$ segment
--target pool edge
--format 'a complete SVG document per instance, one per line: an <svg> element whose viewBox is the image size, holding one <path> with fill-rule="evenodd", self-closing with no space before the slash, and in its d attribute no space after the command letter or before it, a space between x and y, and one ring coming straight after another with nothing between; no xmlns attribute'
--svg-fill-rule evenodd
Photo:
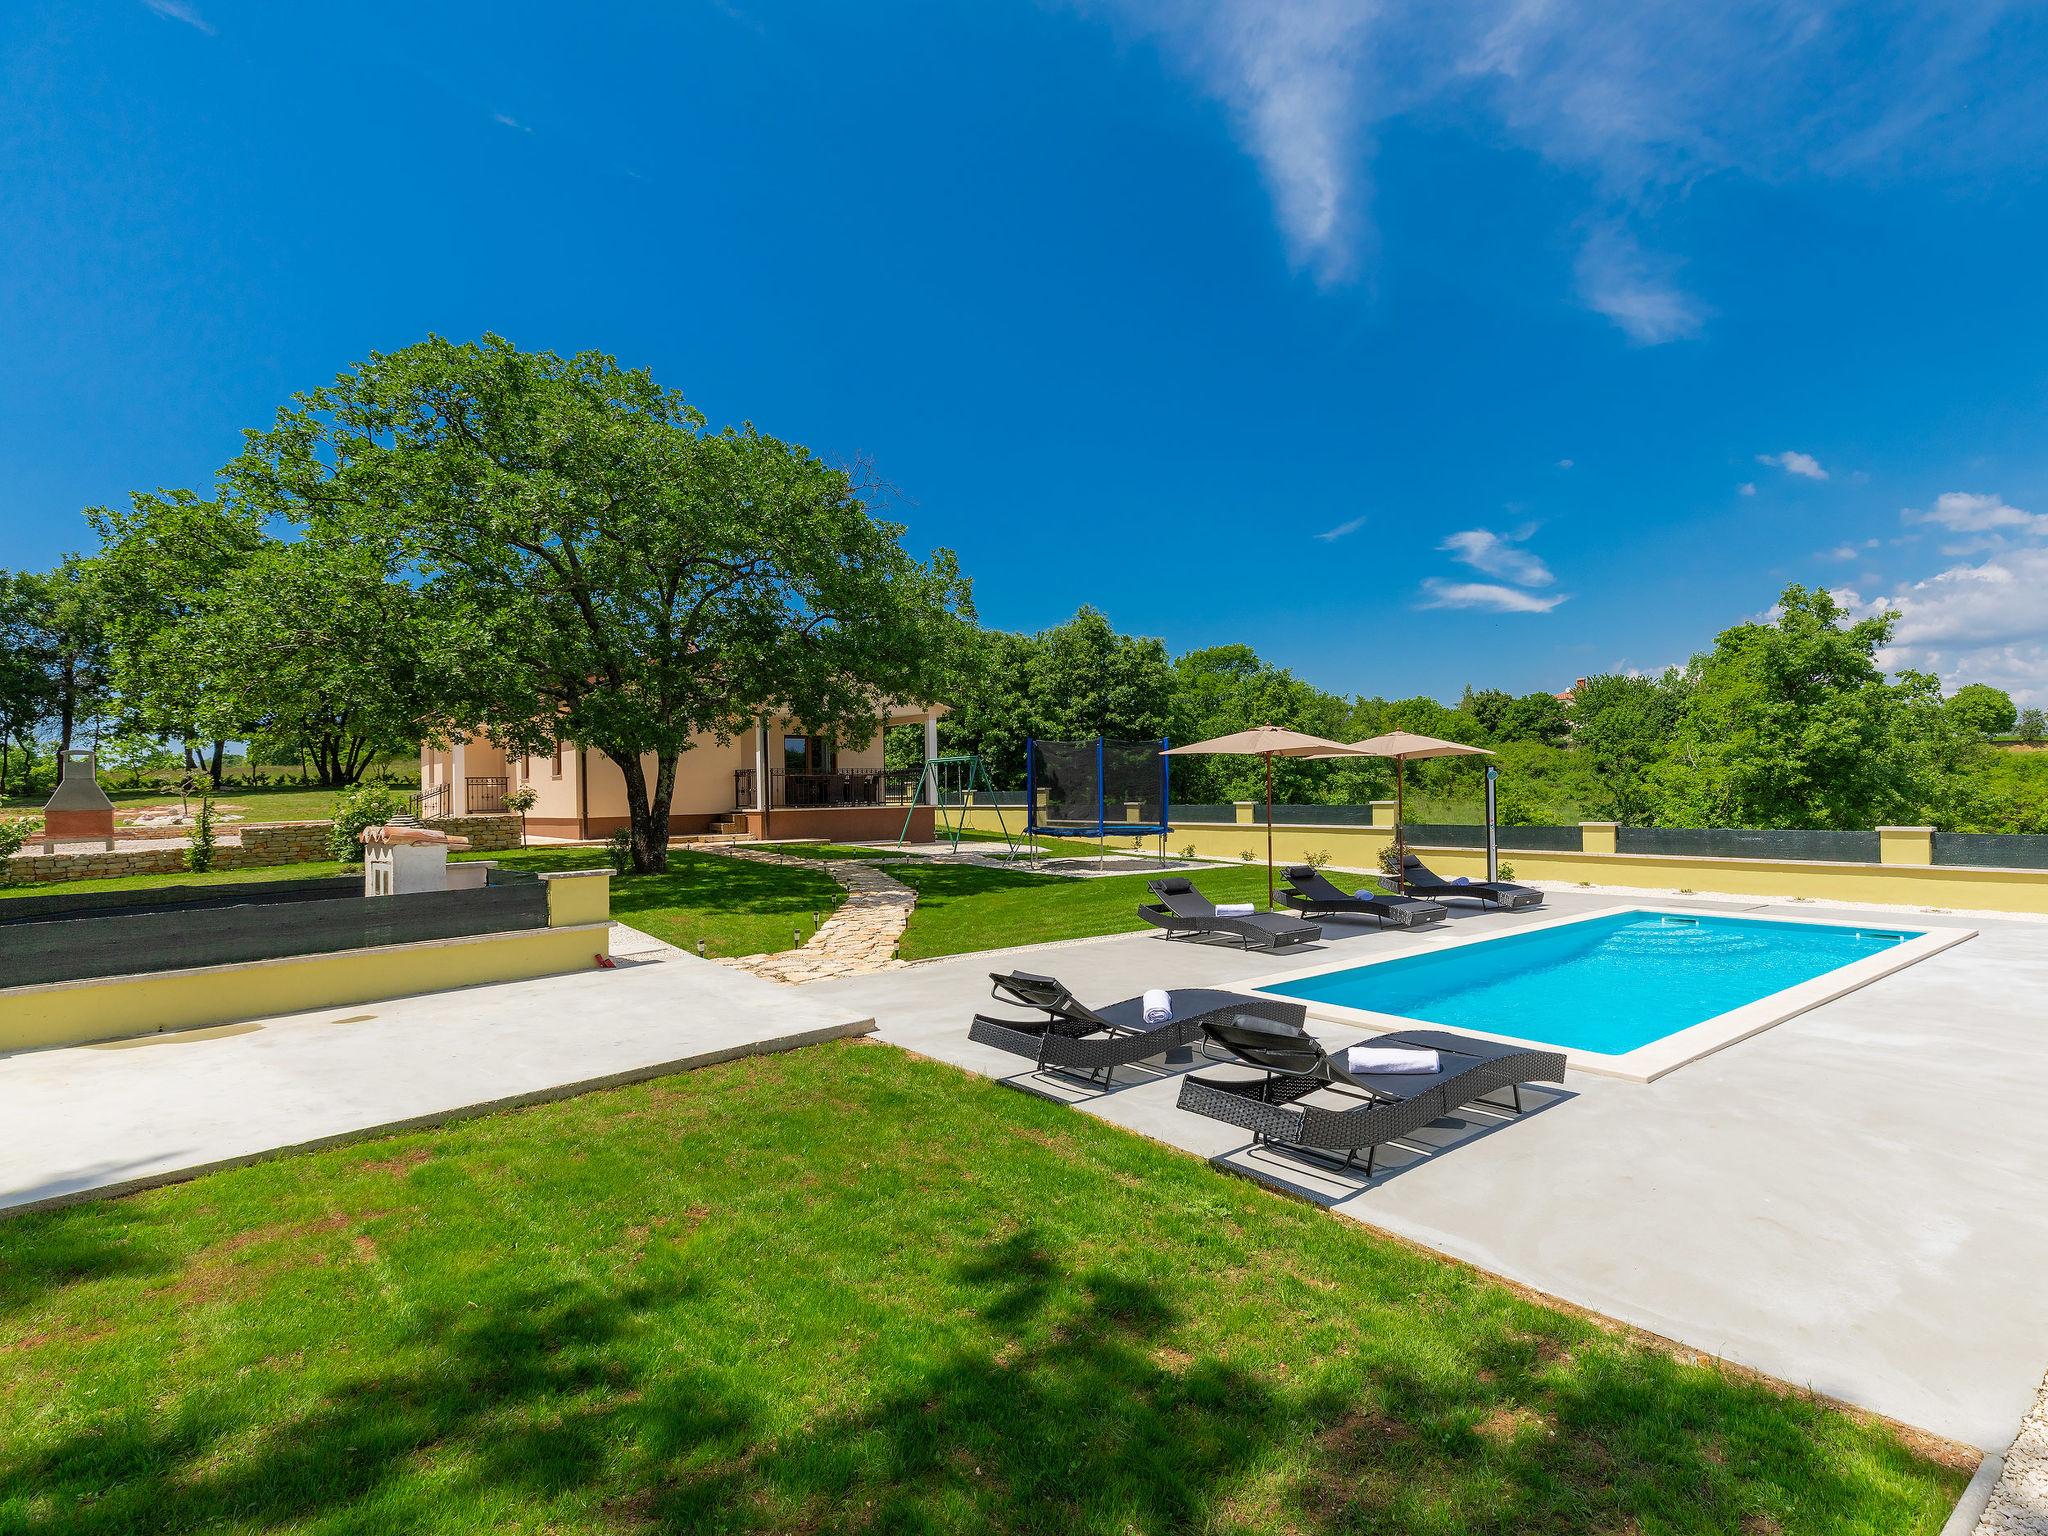
<svg viewBox="0 0 2048 1536"><path fill-rule="evenodd" d="M1458 1027L1455 1031L1479 1039L1565 1052L1568 1069L1593 1075L1646 1084L1978 936L1977 928L1945 926L1921 931L1891 949L1853 961L1620 1054L1593 1052L1503 1033ZM1274 996L1268 988L1338 971L1361 970L1426 953L1437 953L1632 912L1685 917L1697 914L1632 902L1484 933L1458 937L1426 951L1408 950L1365 960L1345 959L1251 978L1237 985ZM1324 1022L1353 1025L1376 1034L1420 1027L1444 1030L1450 1026L1326 1002L1287 998L1305 1004L1310 1017ZM1743 914L1743 920L1841 928L1874 927L1806 914Z"/></svg>

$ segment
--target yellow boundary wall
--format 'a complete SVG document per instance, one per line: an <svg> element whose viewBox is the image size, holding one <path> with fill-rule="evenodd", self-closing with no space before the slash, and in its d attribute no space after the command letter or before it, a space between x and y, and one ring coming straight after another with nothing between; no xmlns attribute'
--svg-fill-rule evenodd
<svg viewBox="0 0 2048 1536"><path fill-rule="evenodd" d="M62 982L0 990L0 1052L90 1043L590 969L600 954L609 955L609 871L578 872L548 877L548 928L417 942L183 970Z"/></svg>
<svg viewBox="0 0 2048 1536"><path fill-rule="evenodd" d="M1615 830L1609 822L1585 825L1586 852L1503 851L1518 880L1618 887L2048 915L2048 871L1931 865L1931 833L1925 828L1880 828L1881 864L1637 854L1590 850L1614 848ZM1299 863L1321 855L1337 868L1374 871L1392 838L1392 826L1275 824L1272 843L1276 863ZM1171 854L1193 847L1198 858L1237 860L1248 851L1261 864L1266 850L1264 823L1176 823L1166 843ZM1435 870L1448 877L1484 875L1482 850L1415 845ZM967 814L976 830L997 831L994 812L978 807Z"/></svg>

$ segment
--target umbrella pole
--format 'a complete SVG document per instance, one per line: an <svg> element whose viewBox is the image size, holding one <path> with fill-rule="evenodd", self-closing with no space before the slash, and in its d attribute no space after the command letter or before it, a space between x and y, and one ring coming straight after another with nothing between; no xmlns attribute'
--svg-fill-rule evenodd
<svg viewBox="0 0 2048 1536"><path fill-rule="evenodd" d="M1404 888L1405 881L1404 785L1405 759L1396 757L1397 780L1395 836L1397 889Z"/></svg>
<svg viewBox="0 0 2048 1536"><path fill-rule="evenodd" d="M1273 910L1274 904L1273 849L1272 753L1265 754L1266 777L1266 824L1268 848L1268 911Z"/></svg>

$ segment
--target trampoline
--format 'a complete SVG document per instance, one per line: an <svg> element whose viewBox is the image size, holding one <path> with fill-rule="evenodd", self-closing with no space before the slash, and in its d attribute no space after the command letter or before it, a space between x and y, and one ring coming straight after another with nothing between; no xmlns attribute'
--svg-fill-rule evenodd
<svg viewBox="0 0 2048 1536"><path fill-rule="evenodd" d="M1110 838L1164 838L1171 831L1167 742L1097 739L1082 741L1027 740L1026 803L1027 836L1087 838L1103 842Z"/></svg>

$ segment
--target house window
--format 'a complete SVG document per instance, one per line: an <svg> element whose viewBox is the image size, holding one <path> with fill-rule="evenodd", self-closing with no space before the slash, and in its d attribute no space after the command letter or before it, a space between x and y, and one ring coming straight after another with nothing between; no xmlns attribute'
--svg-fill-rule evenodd
<svg viewBox="0 0 2048 1536"><path fill-rule="evenodd" d="M560 779L563 775L563 747L559 741L554 744L552 757L551 778Z"/></svg>
<svg viewBox="0 0 2048 1536"><path fill-rule="evenodd" d="M789 735L783 738L783 769L787 774L812 774L831 772L837 755L833 744L824 738Z"/></svg>

